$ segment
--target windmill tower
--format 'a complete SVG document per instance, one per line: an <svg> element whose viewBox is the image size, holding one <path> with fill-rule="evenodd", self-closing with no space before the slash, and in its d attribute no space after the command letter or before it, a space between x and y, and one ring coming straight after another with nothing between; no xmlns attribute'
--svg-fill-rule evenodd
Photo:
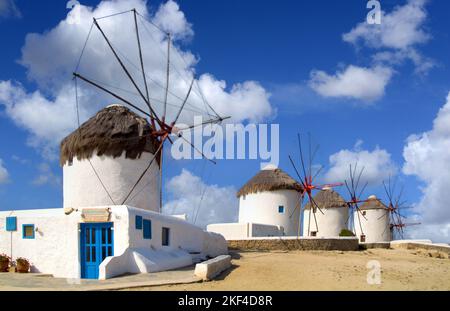
<svg viewBox="0 0 450 311"><path fill-rule="evenodd" d="M380 201L375 195L371 195L358 209L354 211L354 218L358 217L358 213L361 213L360 224L355 226L355 232L361 243L368 243L387 242L391 241L389 215L387 206Z"/></svg>
<svg viewBox="0 0 450 311"><path fill-rule="evenodd" d="M351 163L349 166L349 179L345 181L345 185L350 197L350 198L346 203L349 209L349 215L345 225L353 232L356 233L356 227L358 227L359 237L360 241L365 241L365 234L363 230L361 220L363 219L367 221L366 212L361 211L359 205L363 203L367 202L367 200L361 200L364 191L368 184L367 181L361 189L360 188L361 177L362 177L364 170L363 166L358 172L358 162L352 167Z"/></svg>
<svg viewBox="0 0 450 311"><path fill-rule="evenodd" d="M298 232L300 214L300 210L296 208L299 197L302 191L302 186L295 180L286 173L280 169L271 165L268 165L252 178L238 191L237 196L239 199L239 223L250 223L274 225L283 227L284 235L291 236L296 236Z"/></svg>
<svg viewBox="0 0 450 311"><path fill-rule="evenodd" d="M159 147L159 142L151 136L152 128L147 120L121 105L113 105L105 108L100 111L63 140L61 144L60 164L63 168L63 195L65 208L77 208L95 206L127 205L153 211L160 212L160 194L159 161L152 161ZM141 173L145 172L142 178L137 182Z"/></svg>
<svg viewBox="0 0 450 311"><path fill-rule="evenodd" d="M177 66L184 58L173 45L171 34L166 32L138 12L133 9L99 18L94 18L79 59L73 74L76 94L76 103L78 118L78 129L63 141L61 147L61 164L64 170L64 207L73 207L97 205L119 205L128 204L145 209L159 212L161 207L163 152L164 146L168 143L173 144L174 137L181 139L199 153L206 158L189 140L183 137L184 131L210 124L217 124L228 118L221 117L208 103L200 87L193 70L183 76ZM81 125L79 113L79 82L83 82L84 91L89 87L101 92L97 95L113 98L125 106L109 106ZM90 65L83 62L86 53L98 54L98 50L110 54L112 61L106 70L122 74L126 79L120 86L101 81L102 76L96 77ZM114 36L109 36L108 26L114 25L114 18L122 18L125 25L130 26L129 47L135 47L134 55L126 54L120 50ZM144 50L142 43L151 41L168 44L166 51L160 51L166 67L146 69L148 48L153 46L147 43ZM178 73L180 80L176 85L171 85L172 73ZM196 115L206 118L199 124L190 124ZM178 55L178 62L172 62L172 55ZM148 41L141 40L144 33L149 37ZM181 118L185 126L177 126Z"/></svg>
<svg viewBox="0 0 450 311"><path fill-rule="evenodd" d="M317 236L321 229L319 227L319 223L316 215L318 211L323 215L325 215L321 208L313 198L313 192L327 188L330 189L342 185L342 183L319 185L315 185L315 179L320 173L323 168L322 166L313 174L313 166L314 158L318 150L319 146L315 146L314 152L311 147L311 137L309 133L308 137L309 153L307 168L305 165L305 161L303 155L302 144L300 134L297 135L300 157L300 161L303 175L300 173L291 156L289 156L290 161L300 181L303 191L300 196L297 208L301 210L303 205L303 200L306 196L310 205L309 211L303 215L304 220L303 235L312 236ZM300 235L300 226L297 234ZM314 227L312 229L312 223Z"/></svg>
<svg viewBox="0 0 450 311"><path fill-rule="evenodd" d="M406 219L406 217L403 212L405 209L409 209L411 207L406 206L406 201L402 201L402 197L404 188L402 187L398 195L395 192L396 181L395 180L392 186L391 181L391 177L389 177L388 184L384 180L383 183L384 189L389 201L387 208L388 215L390 226L390 233L392 239L404 239L404 228L411 226L420 225L420 223L405 223L402 221ZM382 217L380 220L384 221Z"/></svg>
<svg viewBox="0 0 450 311"><path fill-rule="evenodd" d="M349 210L346 202L339 194L329 187L325 187L314 196L315 203L319 206L323 213L317 213L316 218L317 222L309 224L310 215L312 212L313 207L310 201L305 205L303 223L303 228L309 228L310 234L311 236L326 237L336 237L340 235L341 230L346 228Z"/></svg>

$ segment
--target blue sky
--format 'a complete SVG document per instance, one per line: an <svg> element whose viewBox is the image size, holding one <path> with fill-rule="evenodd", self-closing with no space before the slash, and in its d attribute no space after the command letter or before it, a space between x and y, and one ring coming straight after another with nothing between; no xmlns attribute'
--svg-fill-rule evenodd
<svg viewBox="0 0 450 311"><path fill-rule="evenodd" d="M450 88L450 46L448 13L450 4L443 0L380 1L384 13L381 27L364 25L367 12L365 1L258 1L254 0L202 1L185 0L178 2L177 10L183 13L193 32L188 39L179 42L181 48L190 51L201 60L196 67L198 74L209 73L228 84L225 92L231 92L231 85L255 80L266 92L272 113L262 113L261 123L280 123L280 167L295 176L287 155L297 155L296 134L309 132L320 147L316 162L328 166L321 178L328 180L341 175L339 165L366 152L369 158L367 166L373 166L372 185L365 194L375 193L385 198L380 186L388 171L396 172L400 183L405 185L405 199L416 208L414 218L425 224L413 233L439 239L438 230L448 239L450 235L450 212L440 200L428 200L435 189L444 189L450 181L449 173L434 173L433 167L445 170L450 151L438 149L450 140L450 130L433 129L439 110L444 107ZM62 206L61 168L56 160L46 155L42 148L43 140L33 141L33 128L27 127L16 114L26 110L7 111L8 104L2 103L0 87L0 168L7 172L0 186L0 210L55 207ZM11 9L12 0L0 0L10 7L0 14L0 34L3 39L0 62L0 81L18 81L26 93L40 91L44 97L53 100L55 93L39 84L30 72L41 58L22 54L28 50L24 38L31 33L45 34L66 18L68 12L63 1L15 1L15 10ZM229 196L259 170L260 160L223 160L214 166L203 161L177 161L167 158L165 169L165 182L179 178L196 183L216 195ZM181 202L181 194L167 188L164 200L173 207ZM148 7L153 15L164 1L149 1ZM55 50L41 46L38 52L51 58ZM99 1L80 1L82 5L96 7ZM201 206L205 211L228 208L220 206ZM388 59L376 61L374 56L388 53ZM355 81L353 74L358 74L358 86L342 80ZM229 210L234 212L236 202L231 197L227 203L235 206ZM359 26L359 32L355 32L344 40L343 34L350 34ZM231 213L221 212L222 218L229 219ZM421 135L427 132L431 138L427 140ZM337 162L329 163L333 154ZM197 199L195 195L190 202L194 205ZM364 94L375 92L369 99ZM242 115L243 122L252 121ZM422 70L424 62L431 65ZM413 134L419 135L413 139L407 140ZM210 203L218 198L212 195ZM71 76L61 76L69 81ZM406 160L404 152L410 155ZM427 163L428 156L433 163Z"/></svg>

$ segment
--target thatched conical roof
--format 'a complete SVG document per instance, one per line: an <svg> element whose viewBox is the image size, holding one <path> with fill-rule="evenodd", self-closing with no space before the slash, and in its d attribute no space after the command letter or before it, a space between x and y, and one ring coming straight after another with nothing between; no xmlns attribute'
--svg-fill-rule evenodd
<svg viewBox="0 0 450 311"><path fill-rule="evenodd" d="M101 110L94 116L81 125L79 128L62 140L60 148L60 163L62 166L68 161L76 157L81 160L91 158L95 152L97 156L101 156L120 157L125 150L125 157L133 159L139 158L143 152L148 152L155 153L157 149L158 143L154 138L150 136L152 129L148 121L144 118L136 114L126 107L119 105L111 105Z"/></svg>
<svg viewBox="0 0 450 311"><path fill-rule="evenodd" d="M361 210L384 209L387 209L387 206L381 202L382 201L378 199L374 196L370 196L367 201L362 204L359 208Z"/></svg>
<svg viewBox="0 0 450 311"><path fill-rule="evenodd" d="M263 169L246 183L237 193L237 197L253 193L268 191L283 190L294 190L299 192L302 191L302 187L300 183L299 183L286 173L278 168L271 168L267 169Z"/></svg>
<svg viewBox="0 0 450 311"><path fill-rule="evenodd" d="M322 190L314 196L314 200L321 209L324 208L336 208L347 207L347 204L340 194L335 191L331 189L326 189ZM311 203L309 202L305 205L305 209L311 209Z"/></svg>

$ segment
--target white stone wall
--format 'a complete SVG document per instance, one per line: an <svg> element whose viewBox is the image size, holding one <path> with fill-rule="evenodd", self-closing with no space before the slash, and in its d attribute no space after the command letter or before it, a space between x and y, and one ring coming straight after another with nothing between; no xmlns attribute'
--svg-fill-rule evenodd
<svg viewBox="0 0 450 311"><path fill-rule="evenodd" d="M200 228L178 218L127 206L109 206L111 210L110 222L113 222L114 238L114 257L120 257L126 253L126 258L113 259L109 257L104 260L111 263L109 269L103 265L103 276L113 276L120 272L141 272L158 271L177 268L191 264L194 257L218 256L227 253L227 243L222 236L204 231ZM5 253L14 258L25 257L31 261L33 272L52 274L56 277L75 278L80 278L80 251L79 228L82 221L80 208L69 215L65 215L63 209L49 209L47 210L32 210L8 212L0 212L0 253ZM152 221L152 240L143 239L143 230L135 229L135 218L136 214ZM22 239L22 224L34 224L38 230L35 234L35 239ZM17 231L10 233L5 230L7 216L17 216ZM162 226L170 228L170 246L161 246ZM137 256L141 265L137 265L135 260ZM104 209L108 206L95 208Z"/></svg>
<svg viewBox="0 0 450 311"><path fill-rule="evenodd" d="M384 209L371 209L369 210L364 210L361 212L365 212L365 219L360 213L359 217L361 222L361 227L359 224L358 218L357 211L354 212L354 222L355 232L359 240L363 233L366 237L365 242L370 243L383 242L387 242L391 241L391 236L389 216L389 212Z"/></svg>
<svg viewBox="0 0 450 311"><path fill-rule="evenodd" d="M339 207L337 208L321 208L323 214L317 209L315 214L317 221L317 226L314 218L314 214L311 209L305 209L303 215L303 225L302 229L303 233L303 236L311 236L311 232L315 231L317 232L316 237L338 237L342 229L346 229L348 226L347 222L349 213L347 207ZM308 230L308 223L309 225L309 233Z"/></svg>
<svg viewBox="0 0 450 311"><path fill-rule="evenodd" d="M23 257L29 259L32 265L32 272L36 272L52 274L56 277L76 278L80 278L80 255L79 224L81 220L81 211L76 211L69 215L65 215L62 208L57 209L35 210L28 210L8 212L0 212L0 253L5 253L9 255L14 259L18 257ZM114 223L114 253L123 252L127 247L128 240L127 233L127 227L128 227L125 209L118 207L114 207L111 219ZM23 239L22 224L34 224L36 230L34 239ZM17 231L11 232L6 232L5 223L8 216L17 216Z"/></svg>
<svg viewBox="0 0 450 311"><path fill-rule="evenodd" d="M40 272L58 275L65 275L68 277L79 277L79 272L78 231L78 227L71 217L65 217L62 209L51 209L47 210L26 211L6 212L0 212L0 253L5 253L12 257L14 261L17 257L23 257L29 259L32 265L32 272ZM22 224L34 224L38 232L35 232L35 239L23 239ZM11 232L6 231L6 216L13 216L17 217L17 231ZM64 252L60 251L64 246ZM59 228L55 231L53 228Z"/></svg>
<svg viewBox="0 0 450 311"><path fill-rule="evenodd" d="M75 157L71 166L68 162L63 166L63 187L64 207L72 207L72 208L93 206L116 205L127 205L157 212L160 212L160 179L159 168L156 159L152 164L133 192L125 203L123 202L128 194L148 165L153 157L152 153L144 152L139 159L131 159L125 158L125 153L120 157L116 158L101 156L102 157L94 156L90 159L92 167L88 160L79 160ZM112 201L95 173L95 170L111 196Z"/></svg>
<svg viewBox="0 0 450 311"><path fill-rule="evenodd" d="M297 206L298 206L300 194L294 190L279 190L275 191L271 191L255 193L240 197L239 214L239 223L253 223L280 226L284 228L285 235L290 236L297 236L299 220L300 210ZM284 206L284 213L279 213L278 209L280 205Z"/></svg>
<svg viewBox="0 0 450 311"><path fill-rule="evenodd" d="M207 226L207 231L209 232L213 232L223 235L226 240L230 240L244 238L249 237L249 223L224 223L220 224L211 224Z"/></svg>
<svg viewBox="0 0 450 311"><path fill-rule="evenodd" d="M129 248L142 248L149 247L155 249L182 249L189 252L203 252L205 240L210 239L215 239L213 234L205 231L199 227L191 224L177 217L164 215L157 213L129 207L129 235L130 237ZM135 228L135 223L136 215L142 216L145 219L151 220L152 236L151 240L143 239L143 231ZM166 227L170 229L170 246L162 246L162 227ZM217 250L210 250L211 253L223 252L224 243L216 243Z"/></svg>
<svg viewBox="0 0 450 311"><path fill-rule="evenodd" d="M260 224L248 223L225 223L221 224L212 224L207 226L207 232L214 232L223 236L227 240L233 240L254 237L284 236L284 231L282 227L278 226Z"/></svg>
<svg viewBox="0 0 450 311"><path fill-rule="evenodd" d="M128 207L127 220L129 224L128 231L129 242L128 247L124 252L119 253L115 252L115 256L106 258L100 267L100 279L108 278L127 273L146 273L174 269L186 266L193 264L194 260L228 254L227 243L223 236L210 232L206 232L200 228L176 217L163 215L161 214L136 208ZM144 219L151 220L151 239L144 239L143 234L143 229L136 229L136 216L140 216ZM170 228L169 246L162 246L162 227Z"/></svg>
<svg viewBox="0 0 450 311"><path fill-rule="evenodd" d="M249 225L250 237L261 237L280 236L284 236L284 228L280 226L269 225L263 224L258 224L252 223L250 224Z"/></svg>

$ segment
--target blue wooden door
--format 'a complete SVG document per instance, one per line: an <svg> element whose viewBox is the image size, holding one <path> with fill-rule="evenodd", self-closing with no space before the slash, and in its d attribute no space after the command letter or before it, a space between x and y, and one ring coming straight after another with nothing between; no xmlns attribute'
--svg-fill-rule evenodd
<svg viewBox="0 0 450 311"><path fill-rule="evenodd" d="M99 273L99 266L104 259L109 256L113 256L114 252L113 247L113 223L82 223L80 233L80 246L81 278L92 279L98 279Z"/></svg>

